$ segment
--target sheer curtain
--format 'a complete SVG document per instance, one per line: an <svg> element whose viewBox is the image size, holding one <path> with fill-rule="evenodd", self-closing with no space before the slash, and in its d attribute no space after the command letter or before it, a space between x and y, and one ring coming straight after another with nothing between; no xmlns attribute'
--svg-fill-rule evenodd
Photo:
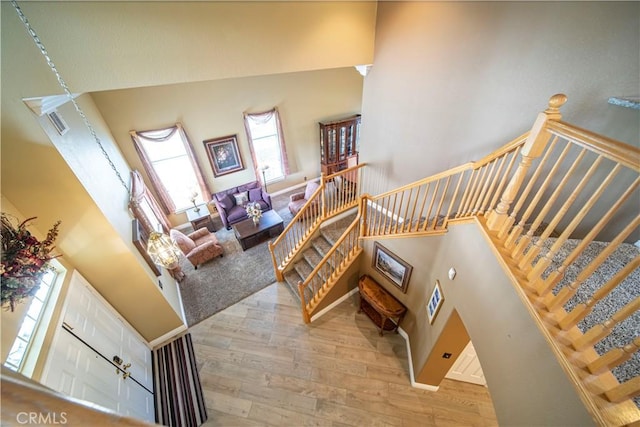
<svg viewBox="0 0 640 427"><path fill-rule="evenodd" d="M185 132L181 124L177 123L176 125L169 128L149 131L134 131L130 132L136 150L143 164L145 170L158 197L158 202L165 214L175 213L176 207L165 186L155 170L151 161L144 148L141 139L150 142L164 142L171 138L176 132L180 132L181 138L184 144L184 148L193 170L203 199L206 202L211 201L211 194L200 170L194 154L193 149Z"/></svg>
<svg viewBox="0 0 640 427"><path fill-rule="evenodd" d="M281 164L284 176L289 175L289 165L280 117L277 107L264 112L254 113L243 113L245 128L249 143L250 151L253 163L256 170L256 175L260 181L264 186L263 177L259 170L261 165L259 159L257 158L250 127L250 123L261 124L267 123L269 121L275 116L277 130Z"/></svg>

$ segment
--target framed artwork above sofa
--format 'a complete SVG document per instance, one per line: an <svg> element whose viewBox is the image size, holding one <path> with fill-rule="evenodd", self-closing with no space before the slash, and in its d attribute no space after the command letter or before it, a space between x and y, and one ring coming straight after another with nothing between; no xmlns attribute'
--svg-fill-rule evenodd
<svg viewBox="0 0 640 427"><path fill-rule="evenodd" d="M238 146L237 135L230 135L228 136L210 139L203 141L207 154L213 170L214 176L217 177L245 169Z"/></svg>

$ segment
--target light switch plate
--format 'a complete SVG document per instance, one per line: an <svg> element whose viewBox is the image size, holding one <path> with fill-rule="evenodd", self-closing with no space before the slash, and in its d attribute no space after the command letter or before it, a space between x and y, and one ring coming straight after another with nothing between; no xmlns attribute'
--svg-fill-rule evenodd
<svg viewBox="0 0 640 427"><path fill-rule="evenodd" d="M456 271L453 267L449 269L448 276L451 281L452 280L455 278L457 272Z"/></svg>

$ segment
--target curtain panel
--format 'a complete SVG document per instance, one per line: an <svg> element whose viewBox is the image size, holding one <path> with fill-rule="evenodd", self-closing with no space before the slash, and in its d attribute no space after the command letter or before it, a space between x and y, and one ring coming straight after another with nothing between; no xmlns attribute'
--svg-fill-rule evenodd
<svg viewBox="0 0 640 427"><path fill-rule="evenodd" d="M257 124L263 124L275 117L276 124L279 137L279 145L283 171L285 177L290 173L285 141L278 110L276 106L272 109L264 112L256 113L243 113L245 129L249 143L250 152L254 166L256 169L256 177L258 177L258 181L264 186L263 177L259 172L259 166L255 151L253 144L249 123L251 121Z"/></svg>
<svg viewBox="0 0 640 427"><path fill-rule="evenodd" d="M176 132L180 132L186 153L195 174L202 197L205 202L210 202L212 195L204 179L200 168L196 160L192 146L181 124L177 123L176 125L169 128L156 130L144 131L131 131L130 134L132 138L136 152L138 153L144 168L158 197L158 202L165 214L175 213L176 207L167 190L158 176L144 148L141 140L152 142L164 142L171 138Z"/></svg>

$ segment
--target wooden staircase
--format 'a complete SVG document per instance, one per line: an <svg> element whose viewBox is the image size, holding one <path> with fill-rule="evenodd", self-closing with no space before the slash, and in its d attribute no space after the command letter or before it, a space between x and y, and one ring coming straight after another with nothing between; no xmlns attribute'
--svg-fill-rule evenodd
<svg viewBox="0 0 640 427"><path fill-rule="evenodd" d="M310 240L290 269L284 273L284 280L289 289L297 300L301 301L299 290L299 285L309 278L316 267L321 264L324 258L331 250L349 225L353 223L355 217L355 213L320 228L318 235ZM311 299L310 288L305 288L305 299ZM329 274L336 269L335 265L329 264L325 270L329 270Z"/></svg>
<svg viewBox="0 0 640 427"><path fill-rule="evenodd" d="M361 242L365 239L411 237L445 234L449 226L459 221L476 223L487 237L493 251L532 317L588 410L599 425L625 425L640 423L640 411L632 399L640 395L640 374L633 368L631 376L619 380L612 372L634 357L640 346L640 321L631 322L633 334L604 353L596 350L624 322L635 318L640 310L640 296L637 287L640 252L632 250L628 261L618 262L612 256L617 249L639 239L640 217L640 150L561 121L560 107L566 102L566 96L559 94L550 99L548 108L540 114L530 131L484 158L375 196L367 194L363 170L347 170L323 179L315 204L292 221L308 225L296 240L286 235L272 249L277 277L297 263L309 240L316 236L323 220L357 205L359 214L311 271L300 266L299 270L307 277L298 285L303 317L306 322L339 277L362 251ZM595 322L579 325L600 302L629 284L631 296ZM342 173L349 175L356 191L334 191L328 186ZM595 247L594 256L579 267L576 260ZM597 288L587 289L587 281L600 274ZM563 250L569 242L578 240L570 250ZM611 273L600 275L604 267Z"/></svg>

